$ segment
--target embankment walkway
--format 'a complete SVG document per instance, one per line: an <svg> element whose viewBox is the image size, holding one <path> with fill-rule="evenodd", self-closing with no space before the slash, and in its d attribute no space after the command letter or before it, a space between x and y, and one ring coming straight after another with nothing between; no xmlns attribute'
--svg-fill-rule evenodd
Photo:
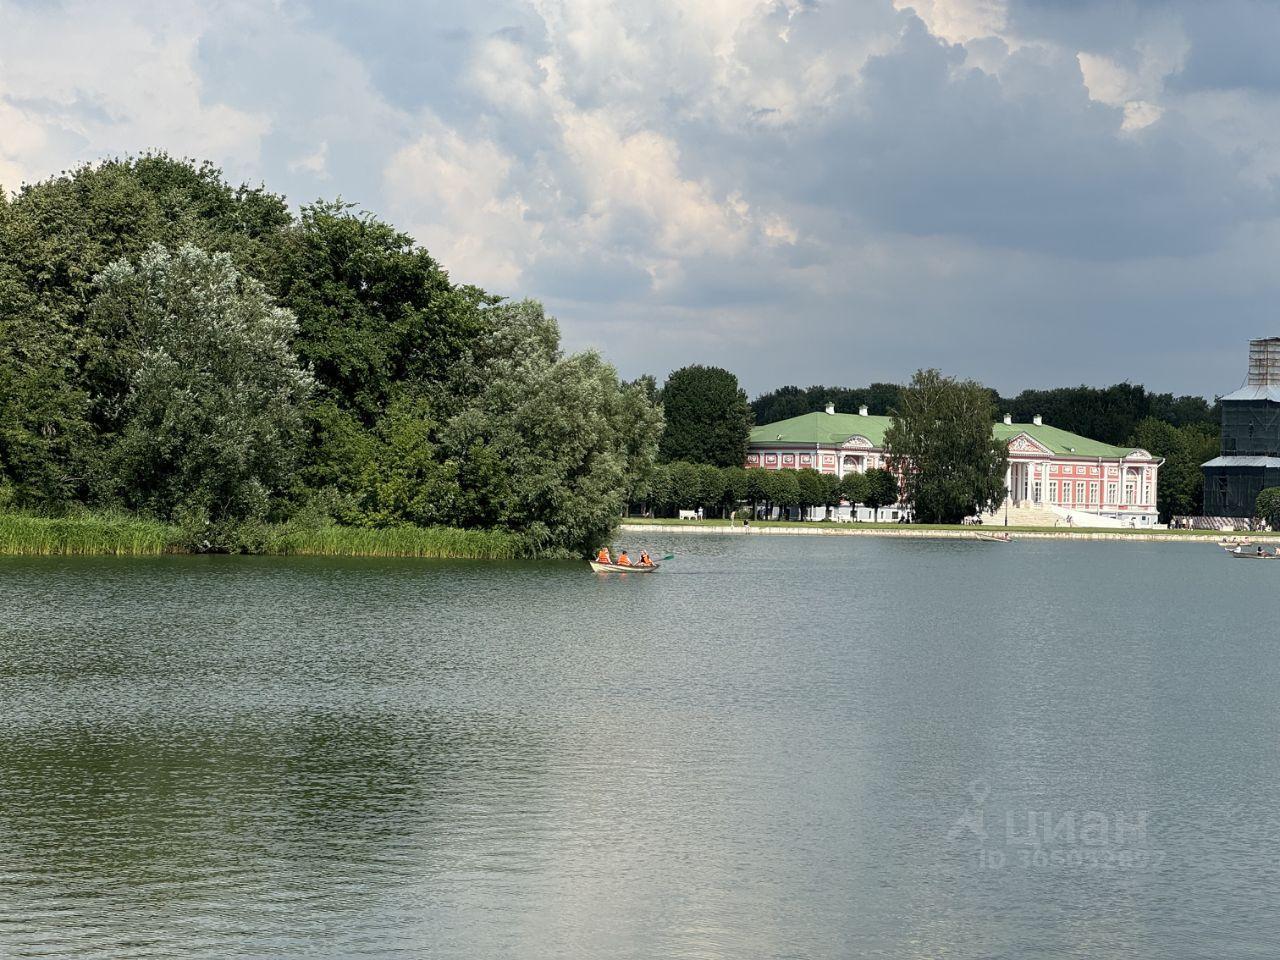
<svg viewBox="0 0 1280 960"><path fill-rule="evenodd" d="M652 534L658 532L689 534L753 536L847 536L947 539L983 539L980 534L1009 534L1018 539L1155 542L1206 544L1215 544L1225 536L1234 536L1216 531L1154 531L1127 529L1060 529L966 526L944 527L905 525L882 525L836 524L816 522L775 525L757 522L745 529L740 522L713 521L676 523L655 523L632 519L622 522L620 529L627 532ZM1249 534L1237 533L1234 537L1247 537L1251 540L1280 543L1280 533Z"/></svg>

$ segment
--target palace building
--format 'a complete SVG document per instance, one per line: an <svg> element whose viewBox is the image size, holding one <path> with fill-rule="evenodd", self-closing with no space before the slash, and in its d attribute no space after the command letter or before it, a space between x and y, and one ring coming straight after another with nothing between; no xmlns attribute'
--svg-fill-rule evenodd
<svg viewBox="0 0 1280 960"><path fill-rule="evenodd" d="M1156 491L1161 460L1145 450L1102 443L1044 424L1038 415L1029 423L1013 423L1009 416L992 426L994 435L1009 445L1009 466L1006 479L1010 508L1021 513L1017 522L1055 522L1060 519L1084 526L1154 526L1157 522ZM883 439L891 418L869 415L865 406L856 415L836 413L831 403L824 410L757 427L751 431L745 467L760 469L812 469L841 476L887 465Z"/></svg>
<svg viewBox="0 0 1280 960"><path fill-rule="evenodd" d="M1248 372L1244 386L1221 398L1221 455L1201 465L1204 478L1203 515L1214 517L1251 518L1255 512L1255 500L1264 487L1280 486L1280 337L1250 340Z"/></svg>

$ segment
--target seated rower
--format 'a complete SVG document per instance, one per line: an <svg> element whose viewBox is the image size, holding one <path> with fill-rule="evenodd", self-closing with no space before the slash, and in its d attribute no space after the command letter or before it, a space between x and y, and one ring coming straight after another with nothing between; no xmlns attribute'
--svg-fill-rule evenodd
<svg viewBox="0 0 1280 960"><path fill-rule="evenodd" d="M651 566L653 562L647 551L642 549L639 560L639 565L644 566Z"/></svg>
<svg viewBox="0 0 1280 960"><path fill-rule="evenodd" d="M620 551L615 563L620 566L631 566L632 562L629 557L626 550L624 549Z"/></svg>
<svg viewBox="0 0 1280 960"><path fill-rule="evenodd" d="M607 547L601 547L598 552L596 559L596 562L604 564L608 564L612 563L610 553Z"/></svg>

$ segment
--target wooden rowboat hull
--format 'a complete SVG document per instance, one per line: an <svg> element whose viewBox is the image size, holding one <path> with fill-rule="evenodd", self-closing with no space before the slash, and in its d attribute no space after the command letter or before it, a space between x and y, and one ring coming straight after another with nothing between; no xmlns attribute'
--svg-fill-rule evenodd
<svg viewBox="0 0 1280 960"><path fill-rule="evenodd" d="M658 569L661 564L656 562L646 566L636 565L620 565L612 563L606 564L595 561L590 559L589 563L593 571L598 573L619 572L633 572L644 573L651 572Z"/></svg>

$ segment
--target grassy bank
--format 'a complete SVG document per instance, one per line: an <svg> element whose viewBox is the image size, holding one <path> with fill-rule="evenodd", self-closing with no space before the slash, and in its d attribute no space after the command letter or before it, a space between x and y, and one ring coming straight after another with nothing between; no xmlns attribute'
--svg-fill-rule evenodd
<svg viewBox="0 0 1280 960"><path fill-rule="evenodd" d="M270 555L349 557L403 557L499 560L518 559L528 555L522 540L516 535L507 532L434 527L403 527L376 529L331 525L298 529L283 525L269 533L264 552Z"/></svg>
<svg viewBox="0 0 1280 960"><path fill-rule="evenodd" d="M529 555L522 540L514 534L496 531L411 527L372 529L332 525L304 526L281 524L261 527L245 552L278 555L348 557L404 557L452 559L515 559ZM192 553L187 537L179 527L125 514L82 514L57 518L21 513L0 513L0 555L92 555L151 556L169 553Z"/></svg>
<svg viewBox="0 0 1280 960"><path fill-rule="evenodd" d="M1255 539L1280 539L1280 533L1225 533L1221 531L1200 530L1063 526L1019 526L987 525L901 524L894 522L867 522L843 523L828 521L780 521L752 520L749 529L787 528L806 529L817 532L823 530L862 531L932 531L961 532L975 534L979 532L1000 533L1007 531L1015 533L1088 534L1113 534L1119 536L1161 537L1218 540L1225 537L1247 537ZM700 520L665 518L632 518L623 519L623 523L631 526L729 528L742 528L741 520L706 519Z"/></svg>
<svg viewBox="0 0 1280 960"><path fill-rule="evenodd" d="M154 521L123 515L108 514L53 518L17 513L0 514L0 555L123 555L144 556L175 552L180 538L178 528Z"/></svg>

